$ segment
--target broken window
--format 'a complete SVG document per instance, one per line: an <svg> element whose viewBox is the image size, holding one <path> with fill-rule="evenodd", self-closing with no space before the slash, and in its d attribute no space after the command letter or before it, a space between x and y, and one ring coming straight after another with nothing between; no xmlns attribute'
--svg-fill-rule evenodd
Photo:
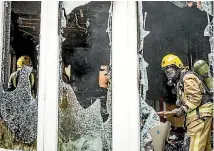
<svg viewBox="0 0 214 151"><path fill-rule="evenodd" d="M166 121L170 121L172 130L171 130L168 143L163 142L163 146L165 143L165 150L182 150L185 129L183 129L184 117L176 118L172 116L164 117L159 118L156 112L163 111L169 111L175 109L177 100L176 93L176 87L168 82L167 78L161 68L161 64L163 57L169 54L177 55L182 61L184 65L188 67L190 70L194 68L194 63L198 60L205 60L210 65L209 74L212 75L212 71L213 57L212 59L213 47L212 38L213 34L212 31L213 5L211 1L198 3L194 2L182 2L138 2L138 13L139 35L139 49L138 49L140 77L140 99L141 109L141 151L157 147L154 131L154 127L166 122ZM174 147L170 142L175 141ZM166 128L170 125L166 124ZM198 5L198 8L193 6Z"/></svg>
<svg viewBox="0 0 214 151"><path fill-rule="evenodd" d="M77 151L78 150L104 150L108 151L111 150L111 72L111 26L112 6L112 2L60 2L60 38L61 42L60 55L60 71L59 94L59 129L58 142L59 140L58 150L62 151L67 150Z"/></svg>
<svg viewBox="0 0 214 151"><path fill-rule="evenodd" d="M40 20L41 2L18 2L4 2L4 12L3 39L3 43L1 68L2 68L1 73L0 90L1 106L0 115L1 119L0 130L0 148L14 150L21 150L25 151L32 150L36 150L37 126L37 98L38 78L39 50L37 46L39 42L40 24Z"/></svg>

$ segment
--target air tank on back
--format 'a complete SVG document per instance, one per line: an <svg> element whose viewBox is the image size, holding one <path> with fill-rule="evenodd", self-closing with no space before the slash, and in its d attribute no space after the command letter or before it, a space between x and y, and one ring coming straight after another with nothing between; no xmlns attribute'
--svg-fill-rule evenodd
<svg viewBox="0 0 214 151"><path fill-rule="evenodd" d="M203 81L207 87L210 91L211 92L213 92L213 77L209 76L209 73L208 75L210 68L209 70L209 66L206 61L202 60L199 60L195 62L194 65L194 70L197 74L203 78Z"/></svg>

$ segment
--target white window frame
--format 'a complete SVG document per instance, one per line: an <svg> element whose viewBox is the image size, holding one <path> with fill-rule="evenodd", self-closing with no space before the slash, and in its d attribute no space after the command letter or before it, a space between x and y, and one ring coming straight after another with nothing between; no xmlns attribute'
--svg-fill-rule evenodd
<svg viewBox="0 0 214 151"><path fill-rule="evenodd" d="M58 141L58 100L59 78L59 44L58 25L59 1L42 1L41 6L41 23L40 36L40 49L39 78L41 78L39 84L40 89L39 90L38 104L39 112L38 121L38 136L37 151L57 151Z"/></svg>
<svg viewBox="0 0 214 151"><path fill-rule="evenodd" d="M113 151L140 151L140 141L139 98L137 82L137 71L138 67L137 48L137 2L129 1L113 1L112 39L112 85L112 128L113 140L112 144ZM42 1L41 6L41 20L40 43L39 81L38 104L38 126L37 147L37 151L57 151L58 141L58 104L59 72L59 47L58 24L58 13L59 1ZM0 13L0 54L2 55L3 28L4 13ZM0 1L0 11L3 12L3 1ZM2 56L0 57L0 66L2 61Z"/></svg>
<svg viewBox="0 0 214 151"><path fill-rule="evenodd" d="M114 1L113 6L112 34L112 97L112 113L113 119L112 123L113 147L112 145L113 151L140 151L140 123L139 102L139 98L137 76L138 63L137 50L137 2L131 1Z"/></svg>

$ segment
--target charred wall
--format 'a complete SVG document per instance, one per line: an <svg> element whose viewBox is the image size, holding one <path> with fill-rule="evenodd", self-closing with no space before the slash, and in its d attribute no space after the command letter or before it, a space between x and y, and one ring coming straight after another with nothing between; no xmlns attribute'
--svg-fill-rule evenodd
<svg viewBox="0 0 214 151"><path fill-rule="evenodd" d="M172 53L179 56L183 61L185 65L190 65L198 59L203 59L207 60L208 53L210 53L210 46L208 37L204 37L204 30L207 25L207 17L206 13L201 11L196 8L180 8L169 2L143 2L143 10L148 13L146 21L146 30L151 32L145 39L144 42L144 55L145 61L149 64L147 72L148 72L148 77L149 89L147 92L147 100L159 100L161 96L166 95L169 100L174 100L175 102L175 97L168 91L171 89L166 87L166 79L161 69L161 61L163 56ZM190 62L192 57L192 63Z"/></svg>
<svg viewBox="0 0 214 151"><path fill-rule="evenodd" d="M96 98L105 94L100 88L98 84L99 72L101 64L109 65L110 61L110 54L109 39L108 34L106 31L108 27L108 20L109 14L110 2L90 2L87 4L76 8L69 14L67 14L67 20L68 18L67 26L63 35L66 38L62 45L62 54L63 60L66 65L71 65L71 75L74 76L78 84L78 91L75 92L80 103L84 106L88 106L91 98ZM78 21L78 26L76 25L76 21Z"/></svg>
<svg viewBox="0 0 214 151"><path fill-rule="evenodd" d="M23 55L28 55L32 58L34 68L36 69L37 67L38 62L37 57L38 53L36 50L36 46L39 42L40 24L40 22L41 2L23 1L15 1L11 4L12 9L11 16L11 45L13 49L15 52L17 58L18 58Z"/></svg>

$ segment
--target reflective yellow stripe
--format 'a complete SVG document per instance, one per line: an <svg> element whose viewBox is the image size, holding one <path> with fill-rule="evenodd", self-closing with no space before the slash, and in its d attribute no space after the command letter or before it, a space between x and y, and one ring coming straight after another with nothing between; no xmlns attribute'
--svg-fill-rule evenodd
<svg viewBox="0 0 214 151"><path fill-rule="evenodd" d="M13 75L12 79L12 83L16 89L17 85L17 72ZM34 73L31 73L30 76L30 81L31 87L33 87L35 82L35 77ZM22 69L20 68L18 69L16 70L18 70Z"/></svg>
<svg viewBox="0 0 214 151"><path fill-rule="evenodd" d="M206 113L207 112L212 113L212 107L208 108L204 108L200 109L199 107L199 113ZM193 116L197 114L195 109L194 111L193 111L189 113L187 113L188 118L189 117Z"/></svg>
<svg viewBox="0 0 214 151"><path fill-rule="evenodd" d="M17 71L12 78L12 82L14 87L16 88L17 86Z"/></svg>
<svg viewBox="0 0 214 151"><path fill-rule="evenodd" d="M195 110L189 113L187 113L187 116L190 117L194 115L196 115L196 111Z"/></svg>
<svg viewBox="0 0 214 151"><path fill-rule="evenodd" d="M189 110L194 109L197 107L197 106L193 104L188 101L185 102L185 104L191 109Z"/></svg>
<svg viewBox="0 0 214 151"><path fill-rule="evenodd" d="M30 75L31 81L30 79L31 83L31 87L33 87L35 81L35 77L33 73L31 73Z"/></svg>

